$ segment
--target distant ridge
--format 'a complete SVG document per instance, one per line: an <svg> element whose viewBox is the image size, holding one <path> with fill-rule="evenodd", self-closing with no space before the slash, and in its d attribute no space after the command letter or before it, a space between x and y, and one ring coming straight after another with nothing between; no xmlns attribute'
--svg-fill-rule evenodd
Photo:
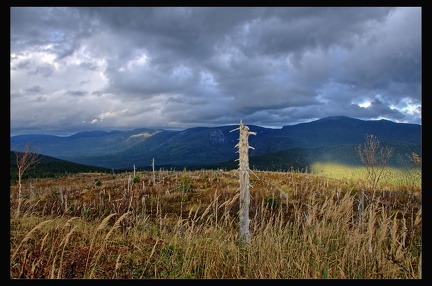
<svg viewBox="0 0 432 286"><path fill-rule="evenodd" d="M183 166L194 167L234 161L238 156L234 147L238 140L238 132L229 132L237 127L236 125L213 127L197 127L178 131L142 128L128 131L87 131L64 137L49 135L20 135L11 137L11 150L20 150L24 144L29 142L38 149L41 154L68 161L87 165L115 169L131 168L134 164L137 167L148 167L154 158L156 166ZM279 129L266 128L245 123L257 135L249 137L250 146L256 148L250 151L251 158L281 152L288 154L300 149L307 153L312 151L318 154L322 150L346 150L338 155L338 160L355 157L354 146L364 143L366 134L374 134L382 144L393 144L399 157L407 155L400 153L414 150L421 153L422 135L422 125L398 123L386 120L373 120L367 121L344 116L332 116L305 123L284 126ZM323 156L323 158L336 159L331 156Z"/></svg>

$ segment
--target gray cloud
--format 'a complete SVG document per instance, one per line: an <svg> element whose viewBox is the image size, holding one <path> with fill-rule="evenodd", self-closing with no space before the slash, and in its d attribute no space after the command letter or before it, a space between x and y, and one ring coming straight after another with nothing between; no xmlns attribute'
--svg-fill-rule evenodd
<svg viewBox="0 0 432 286"><path fill-rule="evenodd" d="M25 92L32 93L36 93L40 94L43 90L40 86L36 85L36 86L31 87L25 90Z"/></svg>
<svg viewBox="0 0 432 286"><path fill-rule="evenodd" d="M69 133L95 129L180 128L237 124L241 118L245 123L277 128L288 125L334 115L344 115L362 119L387 119L399 122L421 123L421 7L415 7L177 7L47 7L11 7L11 135L24 132Z"/></svg>

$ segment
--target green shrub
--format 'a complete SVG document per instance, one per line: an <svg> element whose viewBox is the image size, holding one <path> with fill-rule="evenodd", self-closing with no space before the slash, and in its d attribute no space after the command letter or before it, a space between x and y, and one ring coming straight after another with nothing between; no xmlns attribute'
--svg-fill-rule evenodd
<svg viewBox="0 0 432 286"><path fill-rule="evenodd" d="M134 183L139 183L140 182L140 178L138 175L134 177L133 182Z"/></svg>
<svg viewBox="0 0 432 286"><path fill-rule="evenodd" d="M187 175L183 175L181 179L178 184L177 191L180 191L188 193L193 191L194 189L193 185L191 184L190 179Z"/></svg>

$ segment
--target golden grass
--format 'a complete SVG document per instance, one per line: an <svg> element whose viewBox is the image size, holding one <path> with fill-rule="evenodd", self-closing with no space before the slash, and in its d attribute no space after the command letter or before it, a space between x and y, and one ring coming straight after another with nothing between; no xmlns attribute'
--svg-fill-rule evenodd
<svg viewBox="0 0 432 286"><path fill-rule="evenodd" d="M27 233L21 242L18 246L15 251L11 257L12 260L17 254L23 244L30 239L33 233L39 229L40 229L45 225L53 221L54 220L46 220L44 221L43 221L38 224Z"/></svg>
<svg viewBox="0 0 432 286"><path fill-rule="evenodd" d="M84 272L86 272L88 267L88 264L91 252L95 241L97 232L103 229L107 226L109 221L111 218L112 217L116 215L116 213L113 213L104 218L95 230L92 236L91 243L90 241L90 246L88 254L86 261L85 268Z"/></svg>
<svg viewBox="0 0 432 286"><path fill-rule="evenodd" d="M238 216L238 179L233 172L198 171L194 172L159 172L155 187L147 183L152 181L151 173L144 172L140 175L146 186L144 191L141 183L132 185L130 193L124 193L124 186L129 174L110 175L96 174L104 186L95 186L93 177L87 174L83 177L67 178L71 208L65 212L58 196L50 196L51 189L44 191L45 186L57 183L42 180L32 183L41 200L36 206L26 205L33 210L22 217L11 216L11 245L10 278L236 278L265 279L294 278L370 279L387 278L422 279L422 217L421 194L417 188L379 193L372 199L372 194L366 190L364 211L360 224L359 215L360 184L313 174L266 172L255 172L251 189L250 226L251 242L245 245L239 241ZM175 190L182 176L188 176L194 189L191 193L180 195L174 191L167 193L166 189ZM103 189L111 194L111 202L98 200ZM79 194L86 187L89 191L87 200L82 200ZM131 219L134 223L127 228L120 226ZM141 203L145 195L145 213ZM58 187L65 183L60 178ZM13 215L14 202L10 202ZM133 213L127 212L132 205ZM113 223L113 216L119 216Z"/></svg>
<svg viewBox="0 0 432 286"><path fill-rule="evenodd" d="M105 249L106 244L108 240L116 229L120 228L120 224L123 219L129 214L127 213L125 213L119 217L111 228L105 236L102 245L103 246L99 249L98 254L95 260L94 265L88 277L89 278L93 278L95 273L96 267L99 260ZM105 221L102 222L105 224ZM117 266L117 261L116 264Z"/></svg>
<svg viewBox="0 0 432 286"><path fill-rule="evenodd" d="M311 171L315 174L337 179L342 179L356 181L363 181L367 174L364 166L355 167L332 163L316 162L311 167ZM415 187L421 189L422 184L421 167L407 168L402 169L398 168L387 167L384 173L384 175L381 181L381 185L385 187L402 186Z"/></svg>

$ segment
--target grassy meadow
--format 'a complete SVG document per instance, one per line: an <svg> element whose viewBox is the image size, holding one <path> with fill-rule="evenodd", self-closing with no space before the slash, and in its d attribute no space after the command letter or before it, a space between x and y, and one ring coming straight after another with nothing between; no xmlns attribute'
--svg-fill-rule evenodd
<svg viewBox="0 0 432 286"><path fill-rule="evenodd" d="M387 167L380 181L381 188L398 189L417 189L421 190L422 186L422 176L421 167L407 167L403 168ZM350 180L366 184L367 173L364 166L349 166L332 163L323 163L320 162L312 164L311 169L312 173L338 179Z"/></svg>
<svg viewBox="0 0 432 286"><path fill-rule="evenodd" d="M93 173L79 173L58 178L28 179L23 182L24 201L21 207L21 215L17 216L17 185L10 185L10 279L16 278L141 279L182 278L331 279L378 279L387 278L422 279L422 202L421 169L399 170L390 168L382 179L379 190L373 192L366 187L364 169L337 165L317 163L307 172L292 171L288 172L250 171L250 244L242 244L239 239L239 182L238 171L210 170L159 170L155 172Z"/></svg>

